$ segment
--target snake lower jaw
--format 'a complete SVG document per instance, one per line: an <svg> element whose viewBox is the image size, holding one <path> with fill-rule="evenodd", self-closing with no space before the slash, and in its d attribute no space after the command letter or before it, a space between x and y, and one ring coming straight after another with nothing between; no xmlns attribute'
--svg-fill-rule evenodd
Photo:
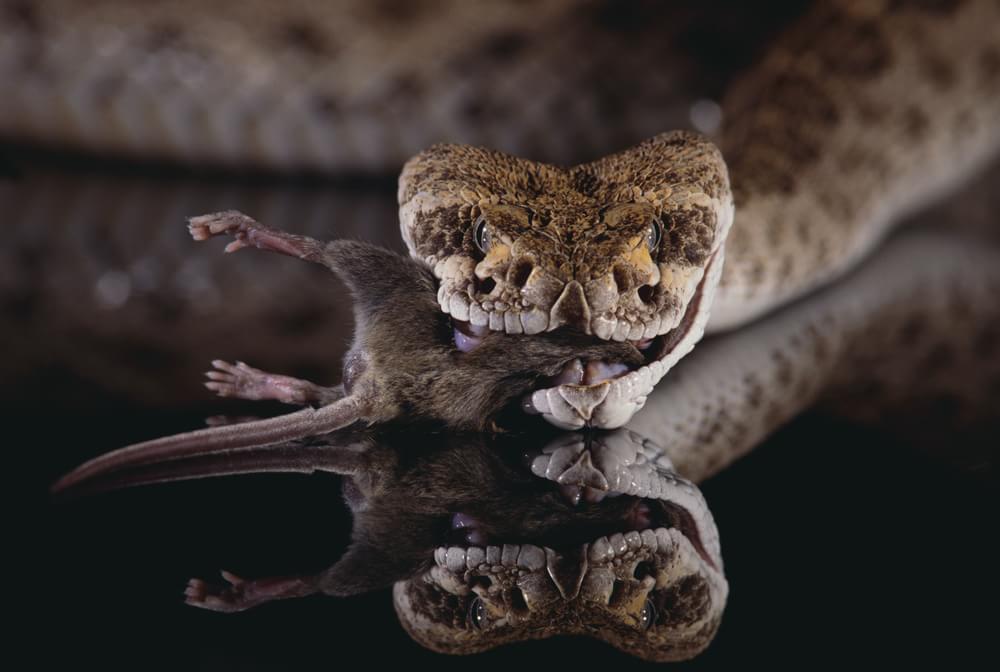
<svg viewBox="0 0 1000 672"><path fill-rule="evenodd" d="M721 274L724 252L721 247L709 260L704 274L678 325L667 333L656 337L645 350L647 363L636 370L589 384L583 381L559 384L534 391L523 399L521 406L525 412L541 416L556 427L573 430L585 427L612 429L625 425L644 405L653 388L680 359L688 354L704 333L714 292Z"/></svg>

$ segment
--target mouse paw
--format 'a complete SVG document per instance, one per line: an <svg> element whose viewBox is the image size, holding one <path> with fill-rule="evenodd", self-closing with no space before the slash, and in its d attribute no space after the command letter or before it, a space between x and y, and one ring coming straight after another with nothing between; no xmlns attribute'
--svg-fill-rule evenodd
<svg viewBox="0 0 1000 672"><path fill-rule="evenodd" d="M189 580L184 592L186 604L197 607L220 612L238 612L256 605L260 600L247 593L246 588L252 584L229 572L223 570L221 573L227 584L222 586L209 584L202 580L195 578Z"/></svg>
<svg viewBox="0 0 1000 672"><path fill-rule="evenodd" d="M286 376L268 373L249 366L243 362L229 363L222 360L215 360L211 363L215 369L205 373L209 380L205 382L205 386L220 396L252 400L277 400L284 403L305 405L311 402L315 396L315 386L310 382Z"/></svg>
<svg viewBox="0 0 1000 672"><path fill-rule="evenodd" d="M230 363L222 360L213 360L212 365L215 369L205 372L206 377L210 380L205 382L205 386L220 396L255 400L273 398L267 394L269 390L267 373L249 366L243 362Z"/></svg>
<svg viewBox="0 0 1000 672"><path fill-rule="evenodd" d="M213 585L196 578L190 579L184 591L185 601L188 605L210 610L230 613L244 610L270 601L314 594L317 590L315 580L299 577L274 577L248 581L230 572L223 570L221 574L227 585Z"/></svg>
<svg viewBox="0 0 1000 672"><path fill-rule="evenodd" d="M322 254L323 244L307 237L289 233L261 223L235 209L188 218L188 229L193 239L200 241L222 235L229 235L235 239L225 247L225 252L233 252L246 247L253 247L286 255L311 260Z"/></svg>
<svg viewBox="0 0 1000 672"><path fill-rule="evenodd" d="M269 227L264 226L252 218L236 210L230 210L193 217L188 219L188 229L193 239L201 241L220 235L231 235L236 239L226 247L226 252L232 252L252 244L251 237L254 231L272 231Z"/></svg>

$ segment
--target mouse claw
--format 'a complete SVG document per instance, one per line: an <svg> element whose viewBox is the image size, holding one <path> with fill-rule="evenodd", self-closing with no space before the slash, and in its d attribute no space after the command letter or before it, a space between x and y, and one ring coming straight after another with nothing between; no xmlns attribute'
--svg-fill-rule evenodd
<svg viewBox="0 0 1000 672"><path fill-rule="evenodd" d="M207 586L204 581L196 578L191 578L185 588L184 593L185 597L190 599L199 600L203 599L206 592Z"/></svg>
<svg viewBox="0 0 1000 672"><path fill-rule="evenodd" d="M245 580L238 576L233 573L226 570L220 570L220 573L224 580L235 587L245 582Z"/></svg>

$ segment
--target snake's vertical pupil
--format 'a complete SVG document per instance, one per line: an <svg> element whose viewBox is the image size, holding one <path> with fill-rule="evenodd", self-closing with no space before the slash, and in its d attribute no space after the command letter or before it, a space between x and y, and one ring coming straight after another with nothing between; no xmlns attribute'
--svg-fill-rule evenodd
<svg viewBox="0 0 1000 672"><path fill-rule="evenodd" d="M640 629L645 630L650 629L655 622L657 617L657 615L655 607L651 601L647 599L640 613L639 622Z"/></svg>
<svg viewBox="0 0 1000 672"><path fill-rule="evenodd" d="M481 629L484 627L486 618L486 609L481 597L476 597L469 606L468 617L469 622L477 629Z"/></svg>
<svg viewBox="0 0 1000 672"><path fill-rule="evenodd" d="M646 240L649 251L651 252L657 248L662 238L662 223L658 217L654 217L647 229Z"/></svg>
<svg viewBox="0 0 1000 672"><path fill-rule="evenodd" d="M484 253L488 253L491 246L490 238L486 218L484 214L480 214L477 218L474 223L473 233L474 241L479 250Z"/></svg>

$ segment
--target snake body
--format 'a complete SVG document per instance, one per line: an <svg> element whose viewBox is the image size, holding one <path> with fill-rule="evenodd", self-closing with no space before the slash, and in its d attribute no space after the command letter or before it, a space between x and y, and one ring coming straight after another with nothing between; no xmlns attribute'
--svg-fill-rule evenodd
<svg viewBox="0 0 1000 672"><path fill-rule="evenodd" d="M735 86L724 108L735 121L725 128L719 143L730 160L728 178L721 158L700 138L679 133L665 134L611 157L563 171L496 153L460 147L437 147L410 160L400 180L401 221L409 249L432 265L441 282L441 309L474 326L515 333L551 330L569 323L600 338L641 342L653 355L644 367L613 379L571 380L533 394L532 407L559 426L621 426L642 406L656 382L709 330L733 329L842 275L866 255L908 209L917 208L982 165L1000 143L1000 89L991 70L998 54L994 29L1000 19L995 4L973 2L932 9L865 3L820 4ZM733 199L739 215L728 241Z"/></svg>

